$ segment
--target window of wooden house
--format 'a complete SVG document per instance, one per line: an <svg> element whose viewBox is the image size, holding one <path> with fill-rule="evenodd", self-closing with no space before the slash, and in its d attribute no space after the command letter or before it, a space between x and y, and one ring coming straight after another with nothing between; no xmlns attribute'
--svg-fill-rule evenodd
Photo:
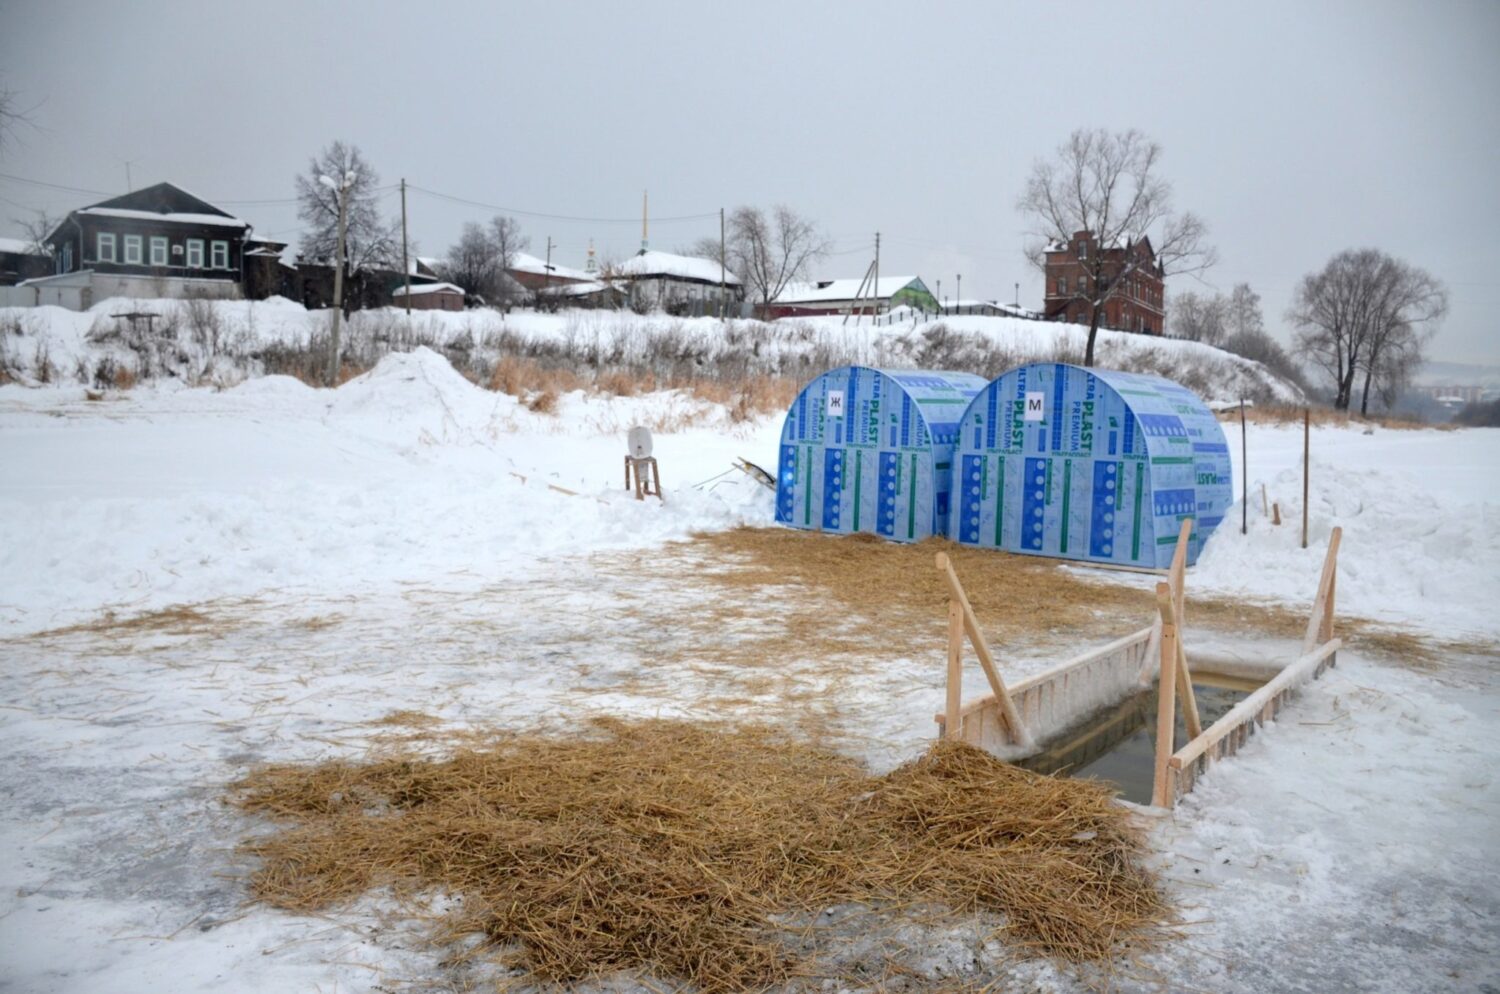
<svg viewBox="0 0 1500 994"><path fill-rule="evenodd" d="M204 269L205 249L205 243L203 239L187 239L186 244L186 264L189 269Z"/></svg>
<svg viewBox="0 0 1500 994"><path fill-rule="evenodd" d="M107 263L116 263L116 234L102 232L97 234L96 243L96 261Z"/></svg>
<svg viewBox="0 0 1500 994"><path fill-rule="evenodd" d="M227 241L216 240L211 243L211 267L215 269L229 269L229 249Z"/></svg>
<svg viewBox="0 0 1500 994"><path fill-rule="evenodd" d="M168 238L160 236L152 236L149 243L150 259L150 265L154 267L164 267L168 265L169 251L169 243Z"/></svg>
<svg viewBox="0 0 1500 994"><path fill-rule="evenodd" d="M141 265L143 261L143 241L141 235L128 235L124 235L124 263L131 265Z"/></svg>

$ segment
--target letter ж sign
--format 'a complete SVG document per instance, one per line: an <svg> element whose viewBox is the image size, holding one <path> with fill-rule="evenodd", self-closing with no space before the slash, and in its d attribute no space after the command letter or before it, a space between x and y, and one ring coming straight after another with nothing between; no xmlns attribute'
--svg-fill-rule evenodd
<svg viewBox="0 0 1500 994"><path fill-rule="evenodd" d="M845 393L841 390L829 390L827 393L827 417L842 417L845 412Z"/></svg>

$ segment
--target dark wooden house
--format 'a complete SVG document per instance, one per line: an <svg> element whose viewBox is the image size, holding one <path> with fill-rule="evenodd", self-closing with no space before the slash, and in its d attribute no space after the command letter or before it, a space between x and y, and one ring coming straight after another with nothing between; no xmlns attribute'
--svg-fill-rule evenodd
<svg viewBox="0 0 1500 994"><path fill-rule="evenodd" d="M242 294L245 243L250 224L170 183L164 182L70 212L47 238L56 274L91 271L94 299L110 296L182 296L196 293L228 297Z"/></svg>

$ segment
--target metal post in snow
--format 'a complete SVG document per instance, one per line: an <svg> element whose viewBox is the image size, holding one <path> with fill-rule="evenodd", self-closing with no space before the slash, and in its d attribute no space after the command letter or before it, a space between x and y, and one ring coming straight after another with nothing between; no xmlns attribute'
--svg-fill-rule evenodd
<svg viewBox="0 0 1500 994"><path fill-rule="evenodd" d="M1243 397L1240 402L1240 414L1242 441L1242 536L1248 533L1248 471L1245 403Z"/></svg>
<svg viewBox="0 0 1500 994"><path fill-rule="evenodd" d="M1310 408L1304 408L1304 453L1303 468L1304 472L1303 491L1301 548L1305 550L1308 546L1309 498L1310 440Z"/></svg>

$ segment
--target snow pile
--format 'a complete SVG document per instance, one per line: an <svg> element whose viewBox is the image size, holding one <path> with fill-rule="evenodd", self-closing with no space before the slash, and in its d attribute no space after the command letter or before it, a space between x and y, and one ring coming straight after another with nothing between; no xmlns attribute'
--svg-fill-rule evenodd
<svg viewBox="0 0 1500 994"><path fill-rule="evenodd" d="M287 377L270 377L221 392L164 385L93 405L76 390L0 389L6 472L0 490L0 629L32 631L77 621L104 607L130 612L216 597L381 590L419 579L469 589L497 576L524 575L547 556L591 550L648 548L697 530L771 521L773 495L736 473L711 489L691 486L728 470L732 459L774 444L777 422L752 423L736 435L689 427L656 438L668 501L637 502L622 489L623 427L684 403L673 395L613 399L566 397L555 417L531 414L510 397L476 388L439 356L426 349L387 357L376 369L334 391L315 391Z"/></svg>

